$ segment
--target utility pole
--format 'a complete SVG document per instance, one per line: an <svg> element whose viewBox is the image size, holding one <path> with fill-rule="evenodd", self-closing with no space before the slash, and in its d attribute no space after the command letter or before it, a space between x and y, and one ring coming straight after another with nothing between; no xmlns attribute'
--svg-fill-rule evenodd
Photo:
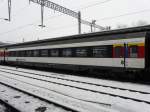
<svg viewBox="0 0 150 112"><path fill-rule="evenodd" d="M79 10L78 15L78 33L81 34L81 12Z"/></svg>
<svg viewBox="0 0 150 112"><path fill-rule="evenodd" d="M92 20L91 27L90 25L91 29L91 32L93 32L93 27L94 29L94 33L95 31L95 26L96 20Z"/></svg>
<svg viewBox="0 0 150 112"><path fill-rule="evenodd" d="M93 23L89 22L85 20L81 19L81 14L80 10L79 12L76 12L60 5L55 3L48 0L29 0L29 3L32 2L36 3L40 5L41 5L41 25L38 25L42 27L42 28L46 26L43 25L43 20L44 6L52 9L55 11L61 12L62 13L73 17L77 19L78 19L78 33L81 34L81 23L89 26L93 25L92 26L92 27L97 28L101 30L105 30L105 27L100 26L95 24L96 21L93 21Z"/></svg>
<svg viewBox="0 0 150 112"><path fill-rule="evenodd" d="M8 0L8 17L9 15L8 19L4 19L10 21L11 21L11 0Z"/></svg>
<svg viewBox="0 0 150 112"><path fill-rule="evenodd" d="M44 22L43 23L44 19L44 6L45 0L41 0L41 25L38 25L42 28L45 27Z"/></svg>

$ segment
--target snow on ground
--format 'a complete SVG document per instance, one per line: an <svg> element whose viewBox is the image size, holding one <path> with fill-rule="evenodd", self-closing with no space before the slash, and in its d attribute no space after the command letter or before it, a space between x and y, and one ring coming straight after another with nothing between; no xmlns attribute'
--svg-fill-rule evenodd
<svg viewBox="0 0 150 112"><path fill-rule="evenodd" d="M12 78L15 78L24 81L29 82L33 84L38 85L43 87L48 88L53 91L55 91L58 93L62 93L66 95L74 97L76 100L79 99L85 100L88 101L93 101L101 103L111 104L112 106L108 108L112 109L117 110L121 112L150 112L150 105L148 104L143 103L139 102L134 102L136 101L122 99L118 97L112 97L108 95L99 94L97 93L93 93L89 91L78 90L78 89L67 87L62 86L54 84L52 84L31 79L23 77L15 76L13 76L11 75ZM59 77L64 77L69 79L78 80L82 81L95 83L109 85L119 87L128 88L132 89L145 91L149 92L150 91L150 87L146 85L142 85L129 83L124 83L113 81L104 80L98 79L94 79L82 77L70 76L61 74L45 72L41 71L31 70L23 69L19 68L18 70L21 70L29 72L38 73L44 75L51 75ZM10 76L10 74L4 74L7 75L9 78ZM129 95L127 90L127 93L125 94ZM100 88L103 90L104 90L104 88ZM7 68L11 68L13 67L9 67ZM138 94L140 93L136 93L134 94ZM144 99L148 99L150 98L146 98ZM7 80L6 78L5 82ZM112 90L111 92L113 92ZM112 112L111 110L110 112ZM54 82L54 79L53 80ZM91 86L90 87L91 89Z"/></svg>
<svg viewBox="0 0 150 112"><path fill-rule="evenodd" d="M9 73L7 76L10 77L18 79L24 81L28 82L32 82L32 84L47 88L51 89L52 90L58 91L64 94L71 96L73 96L79 99L83 99L88 101L92 101L90 100L101 103L107 103L105 104L109 103L113 105L111 106L115 109L116 107L118 110L118 107L123 109L124 107L127 108L123 105L130 103L131 104L137 105L138 103L133 102L135 101L124 100L120 101L121 99L119 98L111 97L107 95L97 94L93 94L92 92L82 91L84 90L79 90L74 88L70 88L62 86L54 85L56 84L51 84L35 80L28 78L17 76L11 76ZM145 106L140 107L142 106L139 107L143 108ZM142 104L140 103L139 103L140 106ZM119 106L116 105L120 104L119 105ZM4 75L6 76L6 74ZM121 104L122 102L122 106Z"/></svg>
<svg viewBox="0 0 150 112"><path fill-rule="evenodd" d="M77 82L73 82L59 79L55 79L47 77L40 76L26 73L22 73L15 71L6 70L4 71L11 72L22 75L27 76L28 76L44 80L54 82L61 83L67 85L69 85L82 88L91 89L95 91L97 91L113 94L123 96L129 97L137 99L142 99L140 100L149 101L150 103L150 94L146 94L146 95L144 94L133 92L123 90L115 89L107 87L103 87L99 86L100 87L93 85L85 84ZM57 86L53 88L58 88L60 92L60 89L66 90L63 88L65 86L61 86L63 87L61 88L60 85L54 84L51 85ZM67 89L69 87L65 88ZM72 88L71 86L70 90Z"/></svg>
<svg viewBox="0 0 150 112"><path fill-rule="evenodd" d="M63 103L63 105L71 107L81 112L117 112L112 109L110 110L109 108L105 108L99 105L96 105L92 103L81 101L80 100L67 97L68 96L61 95L58 93L51 91L48 90L48 88L43 89L43 88L36 87L35 85L30 85L26 83L22 83L19 81L13 80L15 79L9 79L12 78L9 73L7 78L2 76L2 73L0 76L1 82L6 83L10 85L18 88L22 90L26 91L30 93L34 93L36 95L41 97L42 96L44 98L53 102L55 102L62 105ZM36 82L39 83L40 85L43 83ZM17 78L18 80L18 77ZM20 81L20 78L19 79Z"/></svg>
<svg viewBox="0 0 150 112"><path fill-rule="evenodd" d="M103 87L99 86L100 87L93 85L85 84L77 82L73 82L59 79L57 79L46 77L35 75L34 74L22 73L15 71L6 70L4 71L11 72L22 75L27 76L28 76L44 80L48 81L55 82L67 85L69 85L81 88L91 89L95 91L97 91L113 94L123 96L129 97L137 99L142 99L140 100L149 101L150 103L150 94L146 94L146 95L144 94L133 92L123 90L115 89L107 87ZM65 87L60 85L54 84L50 84L54 86L53 89L54 87L56 91L56 87L58 91L69 89L68 88L68 87L63 88ZM49 85L49 83L46 84ZM72 88L73 87L69 88L72 89Z"/></svg>
<svg viewBox="0 0 150 112"><path fill-rule="evenodd" d="M0 104L0 112L6 112L6 107L2 104Z"/></svg>
<svg viewBox="0 0 150 112"><path fill-rule="evenodd" d="M8 87L1 84L0 85L0 99L6 102L22 112L68 112L63 109L52 104L47 103L47 102L42 101L37 98L30 96L21 92L20 92ZM0 112L7 112L5 107L2 105L0 105Z"/></svg>
<svg viewBox="0 0 150 112"><path fill-rule="evenodd" d="M77 76L68 75L67 73L67 75L58 73L49 72L34 70L21 68L17 68L17 70L28 72L40 74L50 76L56 76L61 78L70 79L78 81L89 82L89 83L98 84L109 86L118 87L127 89L131 89L145 92L150 92L150 86L148 85L137 84L128 82L125 82L113 81L100 79L92 78ZM1 69L2 68L15 69L16 71L16 68L15 67L1 66L0 64Z"/></svg>

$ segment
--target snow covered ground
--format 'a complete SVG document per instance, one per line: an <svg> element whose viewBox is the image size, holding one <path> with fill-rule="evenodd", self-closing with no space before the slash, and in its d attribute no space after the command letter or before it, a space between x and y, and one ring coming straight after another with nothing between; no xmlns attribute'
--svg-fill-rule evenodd
<svg viewBox="0 0 150 112"><path fill-rule="evenodd" d="M44 84L45 87L47 85L43 83L43 84L40 82L33 81L28 79L29 80L25 81L26 79L22 78L22 82L18 81L21 80L18 76L16 79L10 76L10 74L3 74L5 75L0 74L0 79L1 79L0 81L6 84L8 84L12 86L28 92L37 95L35 96L39 96L43 98L51 101L61 105L65 105L67 107L71 107L72 109L80 111L80 112L118 112L111 109L111 111L110 110L109 108L105 108L99 105L94 104L87 102L81 101L77 99L71 98L67 96L62 95L53 91L51 91L47 88L44 88L43 85ZM32 82L32 86L31 84L30 82ZM37 85L41 85L40 87Z"/></svg>
<svg viewBox="0 0 150 112"><path fill-rule="evenodd" d="M50 104L46 102L42 101L37 98L33 97L18 91L8 87L1 84L0 85L0 99L6 102L22 112L67 112L67 111L63 109L52 104ZM0 112L7 112L6 109L6 107L2 105L0 105Z"/></svg>
<svg viewBox="0 0 150 112"><path fill-rule="evenodd" d="M145 92L150 92L150 86L148 85L136 84L128 82L123 82L115 81L107 80L92 78L77 76L68 75L67 73L67 75L58 73L48 72L36 70L26 69L22 68L18 68L17 70L28 72L39 74L44 75L50 76L54 76L67 79L72 79L78 81L87 82L95 84L99 84L109 86L118 87L127 89L131 89ZM4 68L3 67L10 69L14 69L16 70L16 68L15 67L1 66L0 64L0 68Z"/></svg>
<svg viewBox="0 0 150 112"><path fill-rule="evenodd" d="M102 110L98 112L100 112L106 110L110 112L114 111L125 112L149 112L150 110L150 105L145 103L132 101L132 100L123 99L118 97L112 97L108 95L106 95L95 93L88 91L81 90L74 88L69 87L55 84L50 83L32 79L25 77L12 75L5 73L0 73L0 81L2 81L6 83L10 83L12 85L17 85L17 87L23 87L25 88L25 84L21 84L19 81L14 83L13 81L14 79L30 83L30 84L38 86L43 87L46 89L52 90L51 91L51 93L55 92L59 94L59 93L64 94L66 98L70 97L74 98L74 100L86 101L91 101L95 102L102 103L110 104L112 106L93 104L88 103L96 108ZM141 91L150 92L150 87L146 85L142 85L129 83L125 83L113 81L104 80L98 79L86 78L84 77L70 76L62 74L46 72L33 70L24 69L18 68L18 70L41 74L50 76L55 76L63 78L71 79L75 80L88 82L92 83L110 85L116 87L120 87L124 88L137 90ZM87 88L91 88L97 90L106 91L112 93L116 92L117 91L113 91L111 88L107 88L101 87L102 88L97 88L94 86L90 86L81 84L73 83L69 83L73 85L82 86ZM129 93L131 92L127 91L123 93L127 95L128 96L132 96L132 98L135 94L136 97L142 96L138 93ZM63 83L67 84L68 82L56 79L51 79L51 81L54 81ZM143 95L143 99L150 101L150 96L147 96L146 99ZM37 94L39 91L33 91L34 89L30 87L32 91L33 92ZM47 80L49 78L42 77L38 77ZM17 68L10 67L6 67L4 68L8 68L15 69ZM43 95L43 97L46 93L45 91L45 93L40 93ZM121 92L117 92L118 94L122 94ZM92 110L90 110L88 111L94 112L96 112ZM41 92L41 90L44 92L45 90L44 91L41 88L40 91ZM7 78L5 77L4 79L4 76L7 76ZM12 78L11 80L8 78ZM29 85L27 85L29 89ZM1 67L5 67L3 66L0 66ZM32 75L31 73L30 76Z"/></svg>
<svg viewBox="0 0 150 112"><path fill-rule="evenodd" d="M104 87L92 85L76 82L69 81L58 79L55 78L55 79L48 77L40 76L33 74L18 72L17 71L5 70L7 72L12 72L16 74L23 75L18 77L26 76L28 77L24 80L26 80L30 79L32 82L32 77L35 78L39 79L40 80L46 81L47 85L48 85L52 82L54 82L54 84L52 83L53 88L50 89L54 90L52 89L55 88L55 91L60 91L70 89L70 90L72 89L76 89L76 91L80 92L82 90L77 89L80 88L87 89L91 90L96 91L107 93L117 95L131 98L138 99L150 102L150 94L143 94L136 92L132 92L125 90L127 91L123 90L115 89L107 87ZM67 91L63 91L63 94L69 94L65 92ZM94 103L95 99L94 98L94 102L92 99L85 99L88 100L92 100ZM73 87L79 87L77 88L73 88ZM59 85L59 84L63 84L64 85ZM82 99L86 100L83 98L82 98ZM31 78L27 78L30 77L31 77ZM68 87L69 86L70 86L72 87ZM69 95L71 94L70 92Z"/></svg>
<svg viewBox="0 0 150 112"><path fill-rule="evenodd" d="M6 107L2 104L0 104L0 112L6 112Z"/></svg>

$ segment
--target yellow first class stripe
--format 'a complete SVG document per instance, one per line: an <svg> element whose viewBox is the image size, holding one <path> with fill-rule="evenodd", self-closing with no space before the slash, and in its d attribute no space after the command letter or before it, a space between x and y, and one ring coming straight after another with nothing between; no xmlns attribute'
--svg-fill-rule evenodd
<svg viewBox="0 0 150 112"><path fill-rule="evenodd" d="M113 47L118 47L116 46L120 47L118 46L124 46L124 44L113 44Z"/></svg>
<svg viewBox="0 0 150 112"><path fill-rule="evenodd" d="M128 43L128 46L133 46L134 45L141 46L145 46L145 43Z"/></svg>
<svg viewBox="0 0 150 112"><path fill-rule="evenodd" d="M132 45L141 46L145 46L145 43L127 43L128 46L134 46ZM113 47L122 46L124 46L124 44L113 44Z"/></svg>

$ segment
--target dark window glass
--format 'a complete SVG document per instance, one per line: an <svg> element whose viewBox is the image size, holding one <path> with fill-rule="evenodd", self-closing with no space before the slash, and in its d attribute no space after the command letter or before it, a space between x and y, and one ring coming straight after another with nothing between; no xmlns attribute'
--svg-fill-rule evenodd
<svg viewBox="0 0 150 112"><path fill-rule="evenodd" d="M138 47L136 46L130 46L130 58L137 58L138 56Z"/></svg>
<svg viewBox="0 0 150 112"><path fill-rule="evenodd" d="M123 56L123 47L122 46L119 46L115 47L115 57L118 58L122 58Z"/></svg>
<svg viewBox="0 0 150 112"><path fill-rule="evenodd" d="M16 51L13 51L13 57L16 57Z"/></svg>
<svg viewBox="0 0 150 112"><path fill-rule="evenodd" d="M12 51L9 52L9 57L12 57ZM0 55L1 57L1 53L0 51Z"/></svg>
<svg viewBox="0 0 150 112"><path fill-rule="evenodd" d="M20 57L24 57L25 55L25 51L19 51L19 55Z"/></svg>
<svg viewBox="0 0 150 112"><path fill-rule="evenodd" d="M38 50L34 50L33 53L34 58L35 57L39 57L40 55L40 51Z"/></svg>
<svg viewBox="0 0 150 112"><path fill-rule="evenodd" d="M62 56L65 57L71 57L72 55L72 50L70 49L63 49L62 52Z"/></svg>
<svg viewBox="0 0 150 112"><path fill-rule="evenodd" d="M18 52L17 55L19 57L21 57L21 51L16 51Z"/></svg>
<svg viewBox="0 0 150 112"><path fill-rule="evenodd" d="M53 57L58 57L59 55L59 50L57 49L54 49L50 50L50 55Z"/></svg>
<svg viewBox="0 0 150 112"><path fill-rule="evenodd" d="M41 50L41 57L48 57L48 50Z"/></svg>
<svg viewBox="0 0 150 112"><path fill-rule="evenodd" d="M20 51L10 51L10 56L13 57L19 57L20 55Z"/></svg>
<svg viewBox="0 0 150 112"><path fill-rule="evenodd" d="M19 51L16 51L16 56L19 57Z"/></svg>
<svg viewBox="0 0 150 112"><path fill-rule="evenodd" d="M10 51L10 55L8 56L13 57L14 55L14 51Z"/></svg>
<svg viewBox="0 0 150 112"><path fill-rule="evenodd" d="M76 51L76 56L79 57L86 57L87 55L87 49L85 48L77 48Z"/></svg>
<svg viewBox="0 0 150 112"><path fill-rule="evenodd" d="M93 50L93 55L94 57L107 58L108 56L108 52L109 52L107 47L94 47Z"/></svg>
<svg viewBox="0 0 150 112"><path fill-rule="evenodd" d="M27 57L32 57L33 55L32 56L33 51L27 51L26 53Z"/></svg>

